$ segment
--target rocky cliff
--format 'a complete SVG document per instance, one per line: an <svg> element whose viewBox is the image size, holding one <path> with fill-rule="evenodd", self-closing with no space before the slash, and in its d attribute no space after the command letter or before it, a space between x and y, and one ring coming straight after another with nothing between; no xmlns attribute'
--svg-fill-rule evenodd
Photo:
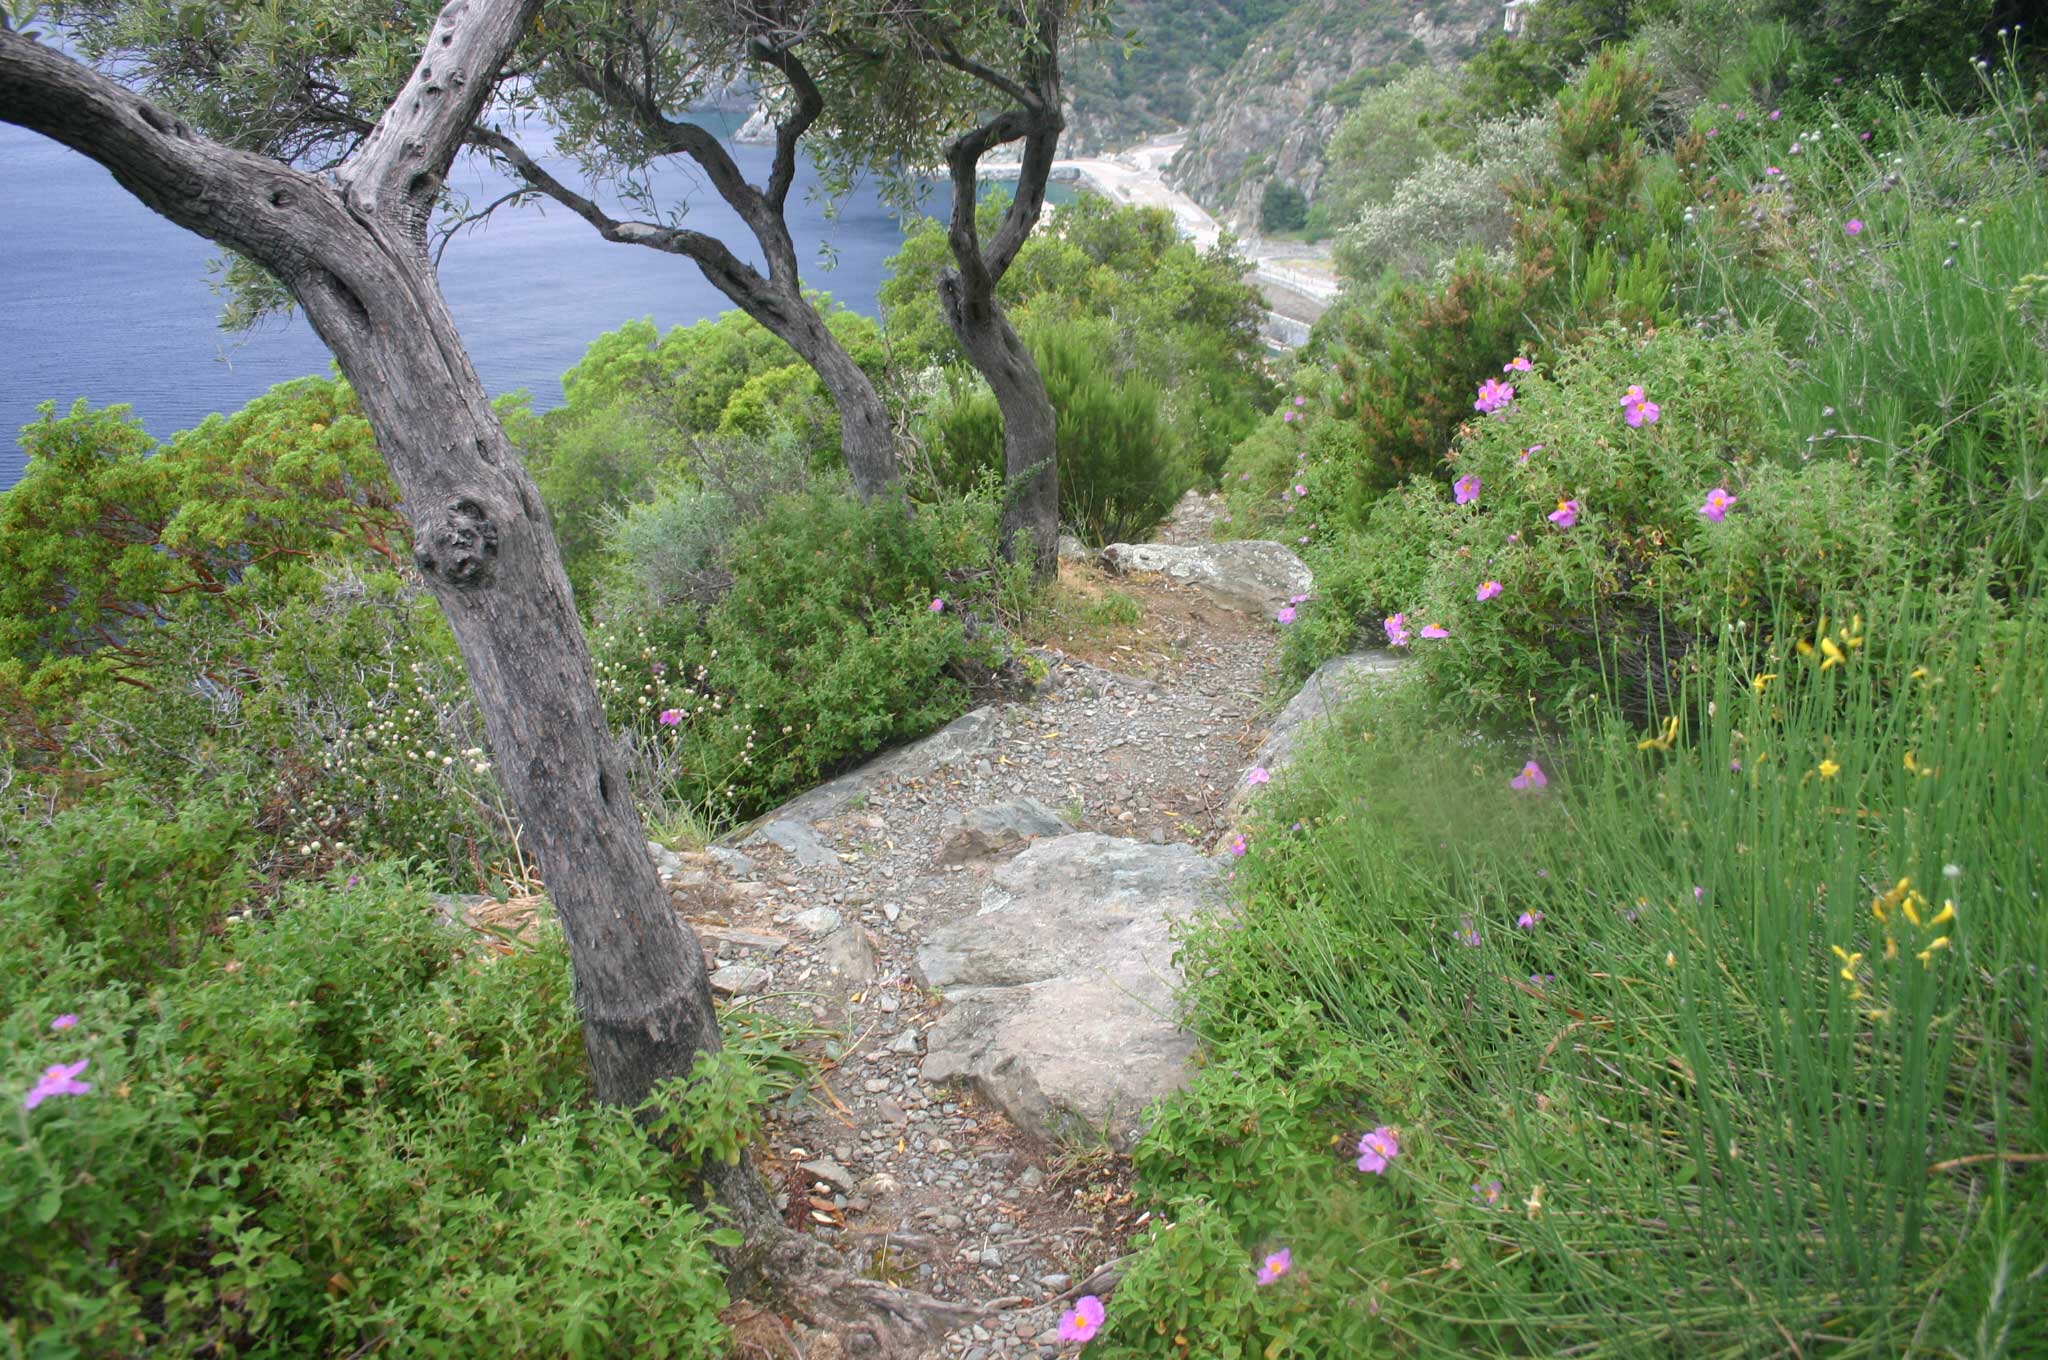
<svg viewBox="0 0 2048 1360"><path fill-rule="evenodd" d="M1256 229L1261 197L1269 180L1276 178L1314 198L1324 169L1323 154L1342 116L1369 90L1417 63L1451 64L1464 58L1502 26L1499 0L1303 0L1276 22L1256 35L1203 99L1185 146L1169 167L1168 180L1236 228Z"/></svg>

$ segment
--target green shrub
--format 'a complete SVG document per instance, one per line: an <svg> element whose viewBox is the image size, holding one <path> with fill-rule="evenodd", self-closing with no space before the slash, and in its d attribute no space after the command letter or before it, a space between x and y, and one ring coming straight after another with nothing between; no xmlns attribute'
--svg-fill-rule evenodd
<svg viewBox="0 0 2048 1360"><path fill-rule="evenodd" d="M1174 451L1161 418L1162 390L1145 377L1106 366L1101 355L1108 339L1101 326L1057 326L1034 331L1027 337L1057 415L1061 518L1091 543L1133 541L1157 524L1194 480ZM945 488L955 492L971 488L982 478L1000 475L1004 464L1002 416L992 393L964 375L952 376L948 401L934 413L935 467Z"/></svg>
<svg viewBox="0 0 2048 1360"><path fill-rule="evenodd" d="M1384 642L1382 620L1400 613L1435 692L1468 714L1500 720L1556 715L1583 703L1614 700L1635 714L1662 710L1700 645L1728 625L1755 619L1765 600L1814 610L1830 593L1854 585L1875 600L1902 596L1926 564L1910 533L1915 518L1880 477L1844 464L1787 465L1794 441L1782 424L1772 378L1787 371L1767 347L1738 332L1710 339L1675 331L1644 339L1611 330L1561 359L1553 372L1517 373L1513 406L1471 424L1455 450L1453 470L1479 484L1478 499L1463 505L1433 482L1413 482L1380 508L1352 551L1369 562L1341 578L1353 597L1330 602L1357 608L1366 640ZM1637 386L1661 409L1661 419L1631 429L1620 398ZM1719 523L1700 512L1717 487L1736 499ZM1459 645L1450 648L1420 637L1427 624L1448 629ZM1574 505L1570 528L1550 520L1565 501ZM1489 580L1501 586L1494 599L1476 598Z"/></svg>
<svg viewBox="0 0 2048 1360"><path fill-rule="evenodd" d="M821 490L777 502L736 536L727 564L732 585L709 613L623 611L599 619L592 636L601 694L640 766L642 795L692 806L714 823L752 814L893 743L922 735L963 712L976 688L989 684L1003 657L996 621L1007 608L1018 579L994 554L996 501L986 493L909 508L891 500L865 503Z"/></svg>
<svg viewBox="0 0 2048 1360"><path fill-rule="evenodd" d="M15 1134L0 1141L0 1214L19 1229L0 1238L0 1287L11 1303L0 1336L11 1353L116 1357L141 1353L344 1354L393 1344L417 1354L719 1356L725 1349L723 1279L708 1250L710 1226L690 1202L685 1164L650 1142L628 1113L586 1105L584 1063L565 950L557 930L500 958L439 922L434 905L398 871L380 866L349 882L295 890L273 917L214 921L201 950L159 950L129 978L101 981L57 965L10 981L0 1012L0 1070L7 1072ZM121 915L97 911L89 890L37 875L0 887L0 920L11 934L61 924L64 948L83 959L139 949ZM84 1092L52 1095L30 1110L19 1096L47 1066L83 1062ZM61 824L28 851L33 862L79 848L80 828ZM116 822L99 848L118 860L131 835ZM212 880L224 904L238 887L231 872Z"/></svg>
<svg viewBox="0 0 2048 1360"><path fill-rule="evenodd" d="M1262 230L1271 233L1283 233L1299 230L1307 224L1309 212L1308 199L1299 187L1276 178L1268 180L1262 195L1260 205L1260 225Z"/></svg>
<svg viewBox="0 0 2048 1360"><path fill-rule="evenodd" d="M1322 523L1357 525L1374 500L1412 475L1441 474L1443 453L1456 426L1471 414L1471 391L1525 345L1525 309L1542 274L1522 264L1503 271L1476 256L1462 257L1442 285L1394 284L1386 287L1370 309L1355 316L1346 330L1335 370L1339 388L1334 400L1336 417L1356 423L1361 447L1357 457L1329 464L1318 490L1332 508Z"/></svg>

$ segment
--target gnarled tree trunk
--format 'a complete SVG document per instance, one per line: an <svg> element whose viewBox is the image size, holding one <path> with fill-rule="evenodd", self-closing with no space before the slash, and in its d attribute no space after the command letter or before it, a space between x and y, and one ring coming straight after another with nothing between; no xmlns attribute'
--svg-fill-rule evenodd
<svg viewBox="0 0 2048 1360"><path fill-rule="evenodd" d="M527 834L568 940L587 1053L600 1100L636 1108L659 1079L683 1074L721 1042L702 953L661 889L594 684L590 658L545 509L490 407L428 262L425 230L443 175L539 0L454 0L434 24L423 59L379 124L331 180L209 141L115 82L0 24L0 118L45 134L103 164L129 192L172 221L261 262L290 288L356 390L413 520L416 563L446 612L468 668L502 785ZM961 1310L842 1275L819 1245L781 1230L759 1178L747 1164L706 1171L713 1193L750 1237L731 1262L741 1286L757 1271L804 1314L891 1351L908 1349Z"/></svg>
<svg viewBox="0 0 2048 1360"><path fill-rule="evenodd" d="M995 290L1040 217L1063 120L1058 59L1059 11L1051 4L1043 6L1033 33L1021 83L1014 83L946 48L941 58L1015 99L1015 106L948 143L947 157L954 196L948 236L956 266L943 275L938 286L947 323L993 390L1004 421L1006 502L1000 528L1003 552L1013 559L1030 550L1035 578L1043 583L1057 575L1059 518L1056 414L1036 362L1005 316ZM977 221L978 168L984 153L1021 137L1026 141L1015 195L994 238L983 248Z"/></svg>

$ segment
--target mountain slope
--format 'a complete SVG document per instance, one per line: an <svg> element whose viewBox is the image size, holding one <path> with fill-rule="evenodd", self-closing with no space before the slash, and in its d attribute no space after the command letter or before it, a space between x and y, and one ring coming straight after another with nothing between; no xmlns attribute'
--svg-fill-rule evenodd
<svg viewBox="0 0 2048 1360"><path fill-rule="evenodd" d="M1499 0L1302 0L1276 21L1249 38L1230 68L1210 84L1184 147L1169 167L1168 180L1235 227L1255 228L1261 194L1274 177L1314 198L1324 169L1324 151L1344 113L1371 89L1422 61L1442 65L1462 60L1500 27Z"/></svg>

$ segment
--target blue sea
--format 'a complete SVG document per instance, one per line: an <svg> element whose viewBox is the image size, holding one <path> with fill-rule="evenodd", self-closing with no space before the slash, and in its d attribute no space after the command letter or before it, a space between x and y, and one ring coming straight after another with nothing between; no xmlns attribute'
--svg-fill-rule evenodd
<svg viewBox="0 0 2048 1360"><path fill-rule="evenodd" d="M281 380L330 371L329 354L302 318L271 321L249 333L226 335L215 326L222 300L210 286L208 266L219 248L145 209L95 163L37 134L0 123L0 253L8 278L0 300L0 490L19 480L24 459L14 436L44 402L126 403L159 441L217 411L233 411ZM456 236L443 255L440 278L475 364L492 395L526 388L542 410L562 402L560 379L598 335L636 317L651 316L662 329L714 316L732 306L685 258L601 240L585 223L562 209L505 208L482 227ZM816 199L817 177L806 165L791 195L789 215L808 287L828 291L845 305L873 316L887 260L903 243L903 225L867 184L834 208ZM759 267L761 262L738 218L693 171L667 170L655 186L663 205L687 202L686 225L718 236ZM505 187L486 165L464 161L452 175L455 187L481 206ZM731 144L735 159L755 184L765 181L771 149ZM936 216L950 211L950 196L940 184L923 210ZM572 185L582 183L574 165L550 160L550 168ZM736 119L708 114L702 120L728 135ZM615 215L640 215L613 201Z"/></svg>

